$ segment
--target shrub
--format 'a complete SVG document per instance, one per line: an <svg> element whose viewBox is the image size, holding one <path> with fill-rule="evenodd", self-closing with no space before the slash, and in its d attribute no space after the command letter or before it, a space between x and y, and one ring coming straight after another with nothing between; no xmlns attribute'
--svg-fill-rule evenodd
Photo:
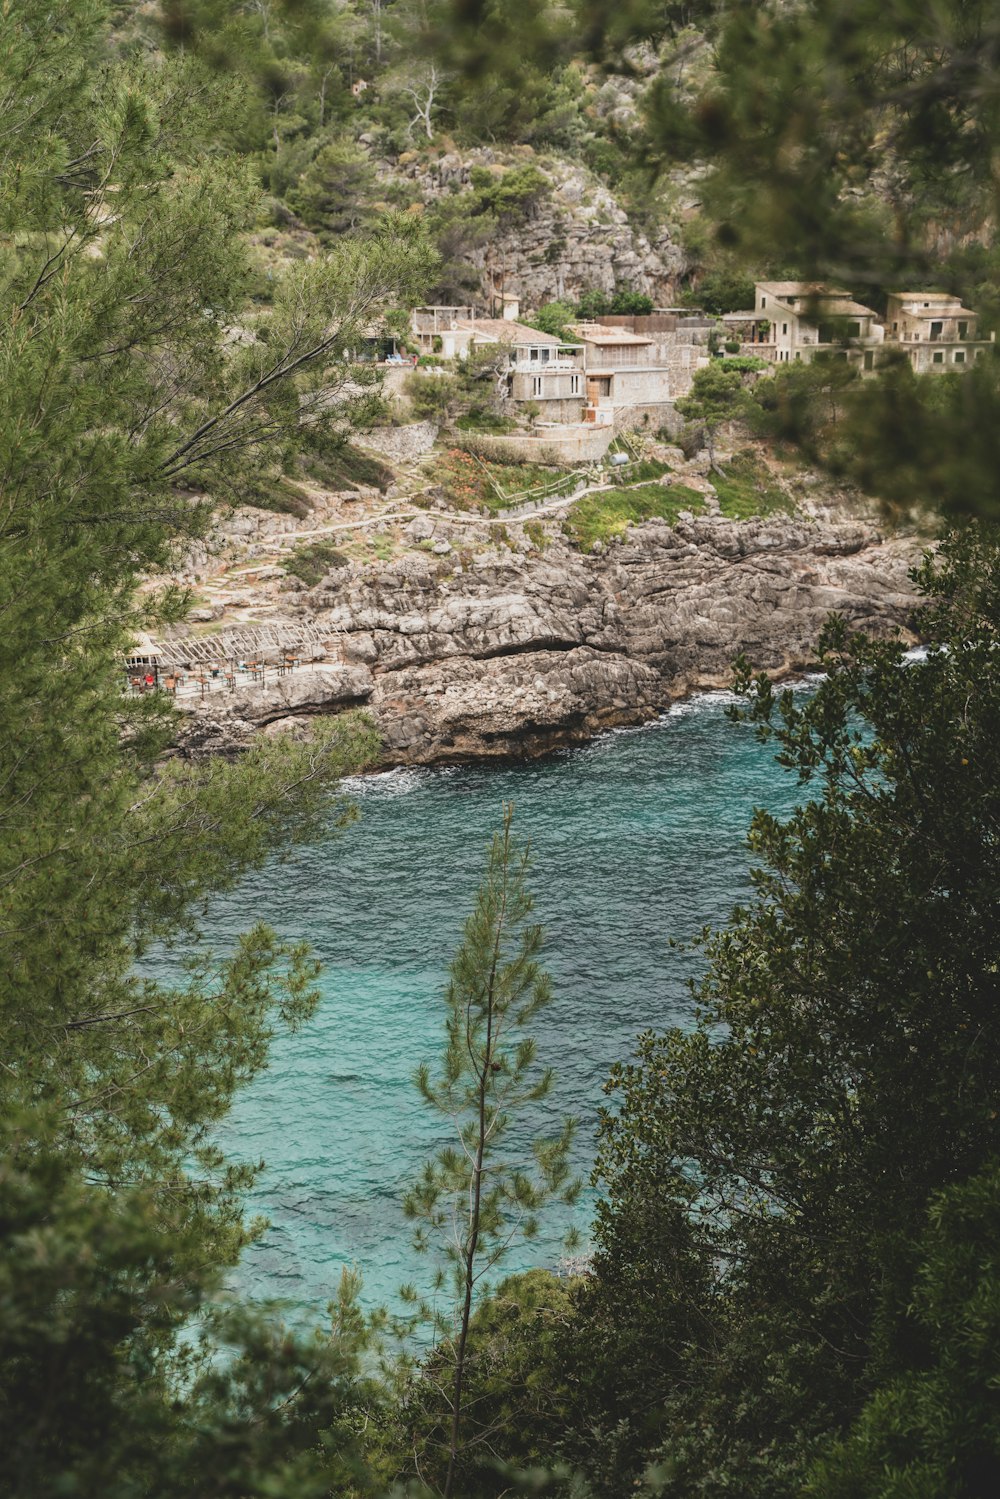
<svg viewBox="0 0 1000 1499"><path fill-rule="evenodd" d="M529 326L562 339L569 338L569 324L574 320L576 313L572 304L557 301L545 304L530 318L525 320Z"/></svg>
<svg viewBox="0 0 1000 1499"><path fill-rule="evenodd" d="M532 163L510 169L498 177L483 167L473 167L470 173L470 181L478 196L480 211L495 214L498 219L514 222L524 221L532 208L551 190L550 180Z"/></svg>
<svg viewBox="0 0 1000 1499"><path fill-rule="evenodd" d="M460 384L454 376L430 378L415 373L406 380L404 388L413 416L419 420L445 421L460 395Z"/></svg>
<svg viewBox="0 0 1000 1499"><path fill-rule="evenodd" d="M328 542L318 541L305 544L295 549L285 561L286 571L298 577L310 587L317 586L329 572L349 565L349 559Z"/></svg>
<svg viewBox="0 0 1000 1499"><path fill-rule="evenodd" d="M652 313L654 304L652 298L645 294L622 288L617 288L613 297L609 309L612 314L619 314L643 316Z"/></svg>

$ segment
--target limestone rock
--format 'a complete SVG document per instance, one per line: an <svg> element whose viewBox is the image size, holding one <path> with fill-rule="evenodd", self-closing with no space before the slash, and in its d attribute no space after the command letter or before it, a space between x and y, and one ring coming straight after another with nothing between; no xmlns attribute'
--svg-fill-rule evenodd
<svg viewBox="0 0 1000 1499"><path fill-rule="evenodd" d="M373 713L383 740L382 764L436 763L537 754L582 741L605 726L643 722L689 691L727 685L733 658L742 651L754 667L783 677L810 666L824 621L832 610L844 614L849 625L878 633L907 627L917 600L907 574L922 548L915 538L886 538L857 519L777 515L738 522L702 513L670 525L655 520L633 528L599 554L581 555L555 536L543 552L526 556L501 548L476 557L474 565L452 574L426 554L411 553L382 568L344 568L335 593L325 585L302 596L307 617L325 628L338 662L276 679L263 690L251 688L190 703L180 748L189 754L240 749L260 730L306 732L312 716L363 704Z"/></svg>

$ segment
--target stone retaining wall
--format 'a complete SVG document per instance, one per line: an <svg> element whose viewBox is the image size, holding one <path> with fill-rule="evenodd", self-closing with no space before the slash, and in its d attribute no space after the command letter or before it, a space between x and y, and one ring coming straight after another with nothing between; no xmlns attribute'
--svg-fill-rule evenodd
<svg viewBox="0 0 1000 1499"><path fill-rule="evenodd" d="M600 460L605 455L614 435L611 424L599 426L582 425L571 427L558 427L537 435L517 434L510 435L461 433L456 440L458 446L481 457L510 461L524 461L541 463L570 464Z"/></svg>

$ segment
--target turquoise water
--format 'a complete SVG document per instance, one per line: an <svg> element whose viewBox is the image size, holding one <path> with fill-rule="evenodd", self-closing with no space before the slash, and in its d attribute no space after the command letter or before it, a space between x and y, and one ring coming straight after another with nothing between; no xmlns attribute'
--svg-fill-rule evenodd
<svg viewBox="0 0 1000 1499"><path fill-rule="evenodd" d="M724 718L725 694L693 699L646 729L612 733L589 746L522 767L398 771L350 783L363 815L345 834L296 852L290 861L263 872L213 909L208 935L221 946L253 919L266 918L286 937L308 939L324 963L322 1005L307 1028L277 1041L269 1069L238 1098L220 1141L232 1158L267 1161L251 1205L272 1220L264 1239L249 1252L237 1275L241 1292L321 1313L346 1263L362 1270L367 1304L390 1300L404 1279L427 1283L429 1268L412 1250L400 1196L445 1131L420 1102L412 1081L416 1064L440 1052L443 978L481 874L485 850L506 798L516 803L516 825L535 852L531 881L556 997L537 1025L540 1059L557 1068L556 1087L523 1131L553 1126L566 1112L578 1117L577 1165L589 1170L603 1082L613 1061L628 1056L640 1031L685 1021L691 1010L686 981L700 969L697 957L669 951L668 938L689 938L706 922L721 922L749 888L745 832L753 806L790 807L797 789L747 727ZM554 1220L547 1235L510 1257L508 1268L557 1264L564 1221ZM576 1212L586 1237L587 1200Z"/></svg>

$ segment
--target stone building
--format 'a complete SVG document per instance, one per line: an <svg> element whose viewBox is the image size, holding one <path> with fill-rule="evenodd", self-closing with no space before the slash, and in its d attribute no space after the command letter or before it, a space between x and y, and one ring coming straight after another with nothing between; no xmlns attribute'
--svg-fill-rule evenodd
<svg viewBox="0 0 1000 1499"><path fill-rule="evenodd" d="M720 321L731 340L740 343L740 353L756 355L777 363L808 361L823 353L847 359L866 373L877 369L881 357L893 349L903 349L917 373L935 373L963 367L980 357L991 341L976 338L976 314L962 307L958 298L933 291L890 294L884 321L875 311L855 301L848 292L813 282L758 282L753 309L725 314Z"/></svg>
<svg viewBox="0 0 1000 1499"><path fill-rule="evenodd" d="M514 317L489 318L477 316L474 307L423 307L415 309L411 318L411 335L423 354L437 353L443 358L468 358L470 350L494 348L507 359L499 374L500 395L505 399L538 407L537 417L548 422L580 422L584 410L583 348L521 323ZM504 310L517 310L517 303L509 300Z"/></svg>
<svg viewBox="0 0 1000 1499"><path fill-rule="evenodd" d="M423 354L437 354L443 359L469 357L470 350L495 347L507 355L497 375L501 398L531 409L538 425L585 424L616 428L645 420L664 426L672 421L674 400L689 392L696 369L706 361L708 339L715 322L699 315L674 310L643 316L611 316L572 326L572 342L529 327L512 316L490 318L478 316L472 307L417 307L411 316L411 337Z"/></svg>
<svg viewBox="0 0 1000 1499"><path fill-rule="evenodd" d="M724 328L743 346L740 351L778 363L807 362L824 352L848 359L866 369L873 369L877 349L883 344L885 333L874 310L854 300L847 291L817 283L790 281L758 283L755 289L755 307L751 310L725 314L721 320Z"/></svg>
<svg viewBox="0 0 1000 1499"><path fill-rule="evenodd" d="M981 358L993 339L977 338L977 315L962 306L959 298L948 294L933 292L903 292L890 295L887 304L885 337L887 346L902 349L917 373L941 373L968 365Z"/></svg>
<svg viewBox="0 0 1000 1499"><path fill-rule="evenodd" d="M706 362L708 340L714 321L697 315L670 311L641 316L608 316L574 326L573 332L584 348L587 383L587 408L584 419L597 423L626 423L646 417L663 424L671 419L675 400L689 392L695 371Z"/></svg>

